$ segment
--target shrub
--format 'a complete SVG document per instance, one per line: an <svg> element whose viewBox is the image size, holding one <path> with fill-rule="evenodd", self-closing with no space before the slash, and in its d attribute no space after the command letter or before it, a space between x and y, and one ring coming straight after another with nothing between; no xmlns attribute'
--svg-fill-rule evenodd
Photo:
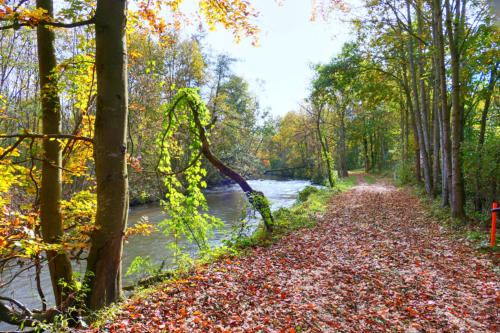
<svg viewBox="0 0 500 333"><path fill-rule="evenodd" d="M308 199L311 194L319 192L319 189L313 186L306 186L303 190L298 193L298 199L297 197L298 202L304 202Z"/></svg>

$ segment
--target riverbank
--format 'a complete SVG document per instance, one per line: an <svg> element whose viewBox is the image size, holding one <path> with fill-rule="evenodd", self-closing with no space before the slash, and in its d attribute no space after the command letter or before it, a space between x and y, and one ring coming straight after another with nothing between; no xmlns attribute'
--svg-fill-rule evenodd
<svg viewBox="0 0 500 333"><path fill-rule="evenodd" d="M500 317L498 306L500 285L497 275L490 268L490 261L480 254L475 254L471 244L464 240L458 241L453 233L427 214L417 198L406 189L399 189L389 184L378 182L371 184L362 181L348 192L333 196L326 211L316 215L318 222L314 226L297 230L266 247L258 246L251 249L247 255L238 257L227 257L211 264L198 267L186 278L161 284L152 292L139 295L108 314L108 320L89 330L96 332L103 329L118 331L204 331L210 328L215 331L276 330L291 331L368 331L385 330L414 332L421 331L497 331Z"/></svg>
<svg viewBox="0 0 500 333"><path fill-rule="evenodd" d="M166 245L175 241L179 247L184 247L184 251L196 259L199 250L196 245L185 240L166 236L159 230L147 236L130 236L125 246L122 259L123 279L123 285L130 289L137 281L152 275L156 275L162 267L166 269L175 265L173 262L177 259ZM215 247L228 237L228 232L240 224L242 217L242 212L245 208L246 198L238 185L228 185L207 189L205 195L211 215L221 219L224 223L223 228L216 230L214 236L210 240L210 244ZM291 207L297 198L297 193L311 183L307 181L295 180L284 181L268 180L250 180L251 186L265 193L271 203L273 210L283 207ZM21 302L29 308L40 308L40 300L36 288L34 270L26 272L6 288L0 290L1 295L10 297ZM138 206L129 212L129 225L146 220L153 225L157 225L167 218L162 207L158 204ZM48 306L52 306L53 297L50 277L45 267L42 267L41 286L49 303ZM131 275L126 273L136 257L144 259L145 264L138 267ZM252 215L247 217L247 231L252 232L258 223L258 218ZM85 272L85 267L84 263L72 263L75 271L81 273ZM0 322L0 331L9 330L15 331L17 327L7 326Z"/></svg>

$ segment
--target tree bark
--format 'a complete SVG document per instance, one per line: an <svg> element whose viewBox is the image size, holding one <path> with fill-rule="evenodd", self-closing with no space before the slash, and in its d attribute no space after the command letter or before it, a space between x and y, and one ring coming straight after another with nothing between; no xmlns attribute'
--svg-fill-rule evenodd
<svg viewBox="0 0 500 333"><path fill-rule="evenodd" d="M416 148L415 146L415 173L417 182L421 184L421 179L420 156L420 146L417 126L416 123L415 114L410 90L407 75L407 70L406 66L403 66L403 86L406 96L407 100L407 104L410 114L413 131Z"/></svg>
<svg viewBox="0 0 500 333"><path fill-rule="evenodd" d="M460 152L462 137L462 117L463 108L461 103L460 80L459 74L460 68L460 52L458 48L458 42L461 38L461 30L459 27L461 19L460 16L460 5L457 3L455 7L456 15L454 18L450 8L449 0L445 0L445 5L447 14L446 21L450 49L451 61L451 67L452 89L451 93L452 101L452 121L451 126L452 138L451 161L451 173L452 177L451 188L451 207L452 217L461 218L465 218L463 186ZM452 21L455 22L452 27Z"/></svg>
<svg viewBox="0 0 500 333"><path fill-rule="evenodd" d="M340 120L339 150L340 166L340 177L344 178L349 176L348 175L347 165L346 148L346 140L345 117L345 108L340 112L339 116Z"/></svg>
<svg viewBox="0 0 500 333"><path fill-rule="evenodd" d="M433 174L432 191L434 196L438 194L439 175L440 167L439 157L440 145L440 141L439 118L438 114L439 112L439 79L437 67L437 60L435 55L433 59L434 86L433 91L433 107L432 111L433 129L433 167L432 176Z"/></svg>
<svg viewBox="0 0 500 333"><path fill-rule="evenodd" d="M97 201L96 228L91 239L92 243L87 263L86 281L90 290L87 296L87 305L92 310L98 309L115 301L121 296L121 264L123 244L128 215L128 184L126 158L127 147L126 142L128 105L127 78L126 37L125 33L126 23L126 0L98 0L95 18L96 40L97 106L95 128L95 147L94 152L97 187Z"/></svg>
<svg viewBox="0 0 500 333"><path fill-rule="evenodd" d="M414 47L413 48L412 25L411 14L409 1L406 1L408 25L410 32L407 45L409 56L409 66L411 77L411 83L413 95L414 109L414 118L416 126L421 160L422 158L422 163L426 193L430 195L432 192L428 157L423 129L422 121L423 117L421 117L422 113L420 109L421 105L419 101L419 92L417 86L417 75L415 66ZM421 90L420 96L421 100L425 99Z"/></svg>
<svg viewBox="0 0 500 333"><path fill-rule="evenodd" d="M439 117L441 137L442 182L441 187L441 203L443 207L448 206L451 201L450 195L451 177L451 161L450 120L450 116L448 106L447 95L446 72L444 60L445 56L444 45L444 36L443 34L441 0L432 0L433 9L432 7L434 26L433 32L434 42L436 46L437 69L439 81L439 96L440 98Z"/></svg>
<svg viewBox="0 0 500 333"><path fill-rule="evenodd" d="M424 155L424 160L427 164L428 174L428 179L425 181L429 183L432 193L431 155L431 150L429 128L428 122L429 104L428 104L425 80L425 72L422 54L417 54L416 60L418 68L418 72L420 105L420 119L422 130L424 149L422 150ZM421 12L422 8L421 3L417 1L417 19L418 33L423 39L423 20ZM422 50L425 47L420 39L418 41L418 49Z"/></svg>
<svg viewBox="0 0 500 333"><path fill-rule="evenodd" d="M363 137L363 144L364 156L364 160L365 172L368 172L370 168L368 152L368 145L366 137L366 134L364 134Z"/></svg>
<svg viewBox="0 0 500 333"><path fill-rule="evenodd" d="M328 148L326 147L326 143L322 140L324 139L321 130L321 114L322 106L312 106L317 108L316 127L318 137L320 141L320 149L327 167L327 173L330 187L334 187L335 183L332 172L331 159L329 155ZM326 142L326 137L325 140Z"/></svg>
<svg viewBox="0 0 500 333"><path fill-rule="evenodd" d="M195 105L190 104L190 106L193 116L202 144L201 151L208 160L222 173L237 183L241 188L254 208L260 213L267 231L272 233L273 229L274 220L269 206L267 200L262 192L253 190L243 177L233 170L228 167L213 154L210 149L210 145L206 135L205 129L200 121L198 111Z"/></svg>
<svg viewBox="0 0 500 333"><path fill-rule="evenodd" d="M62 223L61 207L62 185L62 153L61 143L57 140L43 139L42 144L43 151L42 176L40 194L40 221L43 241L50 244L59 244L64 234ZM37 40L42 112L42 134L57 135L61 134L61 111L57 85L57 75L54 71L56 67L56 54L54 42L54 32L46 26L37 25ZM56 303L58 307L70 293L73 279L71 263L65 249L57 251L51 250L47 252L48 265ZM37 7L46 10L49 16L53 17L53 5L52 0L37 0Z"/></svg>

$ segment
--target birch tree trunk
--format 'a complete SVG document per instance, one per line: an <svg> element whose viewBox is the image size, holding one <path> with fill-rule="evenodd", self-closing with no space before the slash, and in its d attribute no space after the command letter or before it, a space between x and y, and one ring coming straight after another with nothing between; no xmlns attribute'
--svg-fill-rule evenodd
<svg viewBox="0 0 500 333"><path fill-rule="evenodd" d="M450 204L451 200L450 196L451 178L451 158L450 121L450 117L447 98L446 72L444 60L445 56L444 47L444 38L443 34L441 0L433 0L432 4L433 18L435 22L435 29L433 29L434 41L436 47L437 69L439 81L440 112L439 113L441 140L442 179L441 194L442 206L444 207Z"/></svg>
<svg viewBox="0 0 500 333"><path fill-rule="evenodd" d="M414 109L414 118L417 130L418 141L420 150L420 156L422 160L422 164L424 176L424 181L426 192L430 195L432 191L430 180L430 174L428 156L426 149L426 145L422 125L421 110L420 110L419 94L417 86L417 75L415 65L414 49L412 33L412 25L410 5L409 1L406 2L408 25L410 32L407 45L409 56L409 66L411 77L411 83L413 95ZM424 100L425 96L420 96ZM420 95L422 95L421 91Z"/></svg>

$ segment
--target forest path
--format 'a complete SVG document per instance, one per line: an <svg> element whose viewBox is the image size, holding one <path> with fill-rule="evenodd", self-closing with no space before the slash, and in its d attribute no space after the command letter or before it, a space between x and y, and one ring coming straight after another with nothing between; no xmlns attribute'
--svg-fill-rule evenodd
<svg viewBox="0 0 500 333"><path fill-rule="evenodd" d="M361 182L349 191L332 197L328 211L314 228L299 231L266 248L256 248L250 255L220 261L200 269L191 277L179 283L165 285L164 289L129 303L111 327L119 331L166 331L289 332L301 331L338 332L390 331L395 332L477 332L500 331L500 281L491 270L487 259L477 256L471 246L427 215L418 199L407 191L379 181L373 184L365 183L359 175Z"/></svg>

